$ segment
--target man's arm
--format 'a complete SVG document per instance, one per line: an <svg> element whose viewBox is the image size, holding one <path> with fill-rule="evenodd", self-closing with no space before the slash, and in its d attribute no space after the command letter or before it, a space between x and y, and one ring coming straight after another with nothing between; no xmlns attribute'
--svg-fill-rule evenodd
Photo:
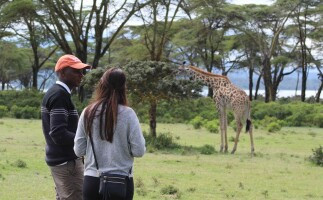
<svg viewBox="0 0 323 200"><path fill-rule="evenodd" d="M65 98L60 97L59 98L53 99L51 108L50 113L50 130L49 134L55 144L60 145L73 145L74 141L75 133L72 132L68 130L68 103Z"/></svg>

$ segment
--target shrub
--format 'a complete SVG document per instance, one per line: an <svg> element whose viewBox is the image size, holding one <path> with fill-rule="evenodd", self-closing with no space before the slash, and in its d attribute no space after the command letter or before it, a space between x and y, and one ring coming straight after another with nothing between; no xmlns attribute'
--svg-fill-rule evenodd
<svg viewBox="0 0 323 200"><path fill-rule="evenodd" d="M292 114L292 112L288 106L289 105L283 105L276 102L265 103L263 102L255 102L257 103L253 103L252 112L252 118L255 119L259 119L259 120L263 119L267 116L274 117L278 119L284 119Z"/></svg>
<svg viewBox="0 0 323 200"><path fill-rule="evenodd" d="M195 129L200 129L203 124L204 121L202 117L198 116L195 117L195 118L190 121L190 125L191 123Z"/></svg>
<svg viewBox="0 0 323 200"><path fill-rule="evenodd" d="M218 120L214 119L214 120L206 122L205 124L205 128L212 133L217 133L219 132L219 128L218 125L219 127L218 123L219 124Z"/></svg>
<svg viewBox="0 0 323 200"><path fill-rule="evenodd" d="M323 114L321 113L319 113L314 116L314 121L315 125L316 125L321 128L323 128Z"/></svg>
<svg viewBox="0 0 323 200"><path fill-rule="evenodd" d="M237 125L235 120L231 121L230 126L234 129L232 130L237 131Z"/></svg>
<svg viewBox="0 0 323 200"><path fill-rule="evenodd" d="M216 152L214 147L210 145L206 144L207 145L202 146L200 151L202 155L203 154L208 155L212 154Z"/></svg>
<svg viewBox="0 0 323 200"><path fill-rule="evenodd" d="M171 133L165 133L157 134L159 135L155 138L154 139L151 135L144 132L144 136L148 147L151 148L159 150L164 149L171 149L179 147L179 146L175 141L174 143L173 137L169 134Z"/></svg>
<svg viewBox="0 0 323 200"><path fill-rule="evenodd" d="M6 115L8 111L8 110L7 106L4 106L0 105L0 118L5 117L3 116L7 116Z"/></svg>
<svg viewBox="0 0 323 200"><path fill-rule="evenodd" d="M40 109L38 108L27 106L23 107L19 107L15 105L11 107L11 113L12 113L14 117L20 119L20 118L29 119L33 118L37 119L40 118Z"/></svg>
<svg viewBox="0 0 323 200"><path fill-rule="evenodd" d="M282 129L280 128L282 128L280 124L276 122L270 122L272 123L268 124L267 129L269 132L276 132L280 130Z"/></svg>
<svg viewBox="0 0 323 200"><path fill-rule="evenodd" d="M309 157L310 161L319 166L322 166L323 168L323 147L321 146L317 148L312 150L313 151L313 155Z"/></svg>
<svg viewBox="0 0 323 200"><path fill-rule="evenodd" d="M11 108L11 112L14 117L18 119L22 118L22 109L19 107L15 105L14 104Z"/></svg>

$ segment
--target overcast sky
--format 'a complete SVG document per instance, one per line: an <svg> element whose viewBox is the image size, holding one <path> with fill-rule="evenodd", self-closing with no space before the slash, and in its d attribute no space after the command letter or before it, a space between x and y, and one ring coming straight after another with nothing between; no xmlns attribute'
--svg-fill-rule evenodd
<svg viewBox="0 0 323 200"><path fill-rule="evenodd" d="M268 5L273 3L275 1L273 0L229 0L230 3L242 5L240 4L266 4Z"/></svg>

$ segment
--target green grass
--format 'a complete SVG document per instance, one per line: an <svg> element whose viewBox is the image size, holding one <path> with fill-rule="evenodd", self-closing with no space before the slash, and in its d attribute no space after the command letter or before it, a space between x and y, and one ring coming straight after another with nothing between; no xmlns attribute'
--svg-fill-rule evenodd
<svg viewBox="0 0 323 200"><path fill-rule="evenodd" d="M218 154L205 155L184 149L177 151L156 151L152 153L146 153L143 158L135 159L134 173L135 177L135 199L139 200L162 199L190 199L194 200L215 199L323 199L323 171L322 167L315 166L306 160L312 153L312 149L323 145L323 129L315 128L283 128L279 133L269 133L264 130L254 129L256 157L250 157L250 149L249 136L242 133L236 154ZM49 169L44 162L44 148L45 144L41 128L41 122L37 120L0 119L0 200L25 199L55 199L54 184ZM158 124L157 131L163 133L170 132L177 143L183 146L201 147L207 144L215 147L218 152L220 143L220 135L207 132L205 129L195 130L191 125L179 124ZM235 135L230 128L228 138ZM229 142L229 150L233 148L233 142ZM143 130L148 130L148 125L142 125ZM25 161L26 166L17 164Z"/></svg>

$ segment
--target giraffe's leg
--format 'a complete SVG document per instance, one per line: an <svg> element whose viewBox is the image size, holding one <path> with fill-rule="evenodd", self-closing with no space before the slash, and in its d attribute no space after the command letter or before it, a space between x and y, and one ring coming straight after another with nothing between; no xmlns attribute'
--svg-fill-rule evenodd
<svg viewBox="0 0 323 200"><path fill-rule="evenodd" d="M251 124L249 131L250 138L251 148L251 156L255 155L254 154L254 149L253 134L253 128Z"/></svg>
<svg viewBox="0 0 323 200"><path fill-rule="evenodd" d="M237 148L237 145L239 140L239 136L243 125L242 124L240 120L236 120L237 126L236 136L233 150L232 150L231 154L234 154Z"/></svg>
<svg viewBox="0 0 323 200"><path fill-rule="evenodd" d="M228 147L227 132L227 114L225 109L223 119L224 123L223 121L224 126L223 124L224 130L224 138L225 142L224 151L226 154L228 151Z"/></svg>
<svg viewBox="0 0 323 200"><path fill-rule="evenodd" d="M222 153L224 149L225 136L224 127L224 120L223 116L224 117L223 111L224 110L220 109L219 110L218 114L219 112L220 121L220 125L221 137L221 141L220 152Z"/></svg>
<svg viewBox="0 0 323 200"><path fill-rule="evenodd" d="M220 126L221 138L221 142L220 151L222 154L224 147L224 136L223 121L221 115L220 116Z"/></svg>

